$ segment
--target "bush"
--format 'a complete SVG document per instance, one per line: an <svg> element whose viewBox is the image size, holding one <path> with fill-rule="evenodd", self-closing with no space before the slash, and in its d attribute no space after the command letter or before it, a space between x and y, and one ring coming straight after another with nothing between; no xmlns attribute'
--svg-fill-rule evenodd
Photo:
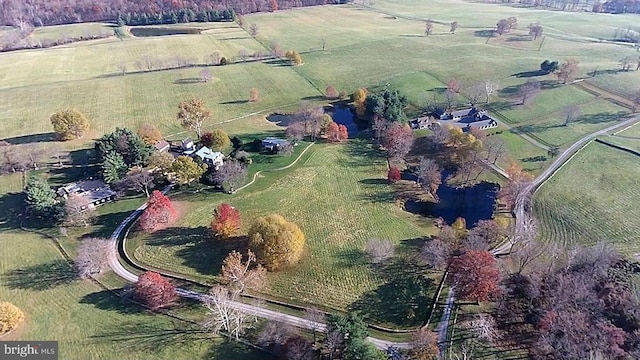
<svg viewBox="0 0 640 360"><path fill-rule="evenodd" d="M396 167L391 167L388 171L387 178L390 183L394 183L400 180L401 178L401 174L398 168Z"/></svg>
<svg viewBox="0 0 640 360"><path fill-rule="evenodd" d="M16 306L11 303L7 302L0 302L0 335L8 332L16 328L24 319L24 315L22 311Z"/></svg>

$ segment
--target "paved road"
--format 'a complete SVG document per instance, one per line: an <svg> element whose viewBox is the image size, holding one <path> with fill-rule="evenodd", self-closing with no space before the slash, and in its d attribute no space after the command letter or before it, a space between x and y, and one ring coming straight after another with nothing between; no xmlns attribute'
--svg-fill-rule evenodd
<svg viewBox="0 0 640 360"><path fill-rule="evenodd" d="M284 322L297 327L313 330L322 331L326 331L326 325L321 323L316 323L306 319L274 311L251 305L233 301L230 303L233 307L242 311L262 318ZM129 282L134 283L138 280L138 276L123 267L118 258L118 252L119 240L124 230L143 212L148 204L144 204L134 211L124 220L119 225L111 235L110 240L112 245L108 257L108 261L111 268L117 275ZM409 344L388 341L371 337L366 338L380 349L385 350L390 347L403 348L408 348ZM209 295L180 288L176 290L180 296L197 300L202 301ZM167 193L171 189L172 185L163 188L163 193Z"/></svg>
<svg viewBox="0 0 640 360"><path fill-rule="evenodd" d="M436 329L437 334L439 351L440 355L439 358L444 360L446 353L447 348L448 328L452 311L455 300L454 292L453 289L450 289L447 298L447 300L444 311L439 324Z"/></svg>

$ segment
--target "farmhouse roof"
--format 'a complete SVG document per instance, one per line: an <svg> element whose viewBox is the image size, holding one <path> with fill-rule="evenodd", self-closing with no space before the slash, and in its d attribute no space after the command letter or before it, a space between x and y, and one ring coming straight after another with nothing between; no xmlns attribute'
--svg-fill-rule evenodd
<svg viewBox="0 0 640 360"><path fill-rule="evenodd" d="M170 148L170 144L166 140L162 140L160 141L154 145L154 147L157 151L161 152L166 151Z"/></svg>
<svg viewBox="0 0 640 360"><path fill-rule="evenodd" d="M262 145L265 146L275 146L288 145L289 141L288 140L272 137L268 137L262 140Z"/></svg>
<svg viewBox="0 0 640 360"><path fill-rule="evenodd" d="M215 161L224 157L224 155L220 152L215 152L210 149L207 147L203 147L193 154L199 157L203 160L208 159L214 161Z"/></svg>

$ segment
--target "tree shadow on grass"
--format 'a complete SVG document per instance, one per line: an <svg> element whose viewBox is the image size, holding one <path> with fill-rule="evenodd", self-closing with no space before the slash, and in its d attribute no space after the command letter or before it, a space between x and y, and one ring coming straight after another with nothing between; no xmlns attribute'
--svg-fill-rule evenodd
<svg viewBox="0 0 640 360"><path fill-rule="evenodd" d="M146 318L144 321L136 322L127 322L118 324L110 329L106 329L92 337L95 341L111 344L116 342L124 345L130 350L155 353L161 351L164 347L187 346L191 346L194 342L201 341L210 341L210 335L203 330L198 325L186 322L175 320L161 328L156 324L151 324Z"/></svg>
<svg viewBox="0 0 640 360"><path fill-rule="evenodd" d="M227 341L211 346L210 350L204 359L213 360L224 360L245 358L259 351L257 350L251 349L243 345L236 342L230 342ZM277 358L270 354L264 351L260 353L260 359L267 360L276 360Z"/></svg>
<svg viewBox="0 0 640 360"><path fill-rule="evenodd" d="M340 268L350 268L367 264L367 257L363 250L355 249L347 249L349 250L344 250L338 253L336 257L338 261L337 262L336 266Z"/></svg>
<svg viewBox="0 0 640 360"><path fill-rule="evenodd" d="M579 123L594 124L603 123L623 120L629 113L624 111L620 111L615 113L601 113L582 115L575 121Z"/></svg>
<svg viewBox="0 0 640 360"><path fill-rule="evenodd" d="M525 78L541 76L547 75L548 73L541 70L534 70L532 71L528 71L516 73L511 75L511 76L519 78Z"/></svg>
<svg viewBox="0 0 640 360"><path fill-rule="evenodd" d="M90 304L101 310L114 311L123 314L136 314L144 312L146 309L143 307L122 297L117 296L114 292L107 290L91 293L84 296L79 302L82 304Z"/></svg>
<svg viewBox="0 0 640 360"><path fill-rule="evenodd" d="M178 79L173 82L173 83L177 85L194 84L204 82L199 78L181 78L183 79Z"/></svg>
<svg viewBox="0 0 640 360"><path fill-rule="evenodd" d="M431 294L435 286L432 279L426 277L428 270L426 266L419 265L408 257L403 257L382 265L379 270L387 282L376 289L363 294L358 300L349 306L349 311L360 311L366 319L406 327L413 327L422 325L428 317L430 310Z"/></svg>
<svg viewBox="0 0 640 360"><path fill-rule="evenodd" d="M346 160L346 165L350 167L370 167L373 162L381 162L386 161L385 153L377 145L373 144L367 139L355 139L348 142L343 148L344 153L348 155Z"/></svg>
<svg viewBox="0 0 640 360"><path fill-rule="evenodd" d="M77 272L70 264L63 260L55 260L55 261L12 270L4 274L2 277L3 282L11 289L21 289L41 291L72 283L78 279Z"/></svg>
<svg viewBox="0 0 640 360"><path fill-rule="evenodd" d="M495 36L495 31L492 29L486 29L482 30L478 30L474 31L474 36L479 37L481 37L490 38Z"/></svg>
<svg viewBox="0 0 640 360"><path fill-rule="evenodd" d="M233 250L241 252L245 252L247 247L247 241L246 237L237 237L226 240L218 240L212 239L208 228L204 227L198 227L194 228L170 228L158 231L152 234L147 244L151 246L174 247L179 247L174 253L183 260L183 265L190 267L202 274L209 275L219 275L223 260Z"/></svg>
<svg viewBox="0 0 640 360"><path fill-rule="evenodd" d="M21 220L23 215L24 203L24 193L8 193L0 196L0 230L11 229L19 229Z"/></svg>
<svg viewBox="0 0 640 360"><path fill-rule="evenodd" d="M373 178L371 179L367 179L359 180L358 182L362 184L369 185L384 185L388 184L388 183L387 179L379 178Z"/></svg>
<svg viewBox="0 0 640 360"><path fill-rule="evenodd" d="M227 105L244 104L249 102L249 100L233 100L231 101L227 101L219 103L222 104Z"/></svg>
<svg viewBox="0 0 640 360"><path fill-rule="evenodd" d="M7 142L10 144L15 145L20 144L39 143L52 142L56 141L56 134L52 132L43 133L20 136L2 139L0 139Z"/></svg>

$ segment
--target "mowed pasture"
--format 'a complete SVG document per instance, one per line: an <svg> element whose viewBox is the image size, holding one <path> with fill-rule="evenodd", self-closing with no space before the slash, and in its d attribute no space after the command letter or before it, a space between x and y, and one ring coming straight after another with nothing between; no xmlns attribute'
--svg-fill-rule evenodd
<svg viewBox="0 0 640 360"><path fill-rule="evenodd" d="M378 322L419 323L425 319L395 319L393 309L404 304L396 304L388 286L379 272L374 271L364 252L366 242L372 238L388 239L399 245L400 252L433 231L426 218L422 226L398 216L393 189L385 181L386 167L384 158L375 156L376 151L367 144L357 140L345 145L314 145L313 152L286 175L271 181L266 181L229 196L203 194L176 196L176 200L186 203L188 210L174 227L151 235L133 234L137 248L131 250L137 260L145 264L187 275L205 281L215 281L219 274L222 260L232 249L242 248L241 240L230 240L227 244L212 240L208 230L214 208L221 202L227 202L240 210L243 222L241 231L245 234L253 218L275 212L298 224L306 236L305 254L298 265L283 271L269 274L268 295L296 303L315 304L330 309L342 310L363 305L363 301L370 303L371 307L362 309ZM435 283L427 289L430 294L436 287ZM390 309L388 315L382 315L386 309Z"/></svg>
<svg viewBox="0 0 640 360"><path fill-rule="evenodd" d="M599 241L607 241L612 243L624 254L630 256L640 253L640 221L640 209L637 204L640 203L640 157L629 154L602 144L592 143L582 150L538 191L534 200L535 212L540 221L543 239L568 245L593 244Z"/></svg>
<svg viewBox="0 0 640 360"><path fill-rule="evenodd" d="M179 359L209 358L222 360L237 359L265 359L264 354L227 344L200 331L197 326L162 315L150 314L138 306L122 300L111 292L91 282L75 279L73 270L49 238L17 229L22 201L20 179L18 174L0 177L0 301L10 301L22 309L25 314L25 321L13 332L3 337L2 340L58 340L61 359L160 359L164 358ZM202 311L176 309L173 314L193 321L204 315Z"/></svg>

